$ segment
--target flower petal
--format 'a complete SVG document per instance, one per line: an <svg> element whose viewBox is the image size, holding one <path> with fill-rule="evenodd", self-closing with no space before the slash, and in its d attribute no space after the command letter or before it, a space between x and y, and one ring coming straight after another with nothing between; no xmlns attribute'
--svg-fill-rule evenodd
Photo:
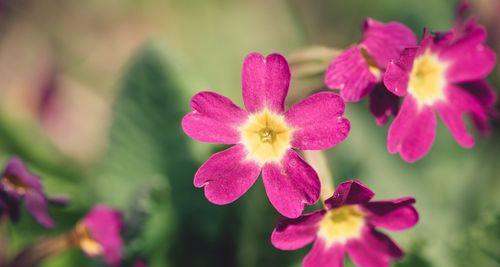
<svg viewBox="0 0 500 267"><path fill-rule="evenodd" d="M330 209L339 207L343 205L362 204L368 202L374 196L374 192L362 183L356 180L351 180L342 183L338 185L335 191L333 196L325 201L326 206Z"/></svg>
<svg viewBox="0 0 500 267"><path fill-rule="evenodd" d="M341 97L331 92L321 92L310 96L293 106L285 115L287 122L294 128L292 144L293 147L304 150L315 150L328 149L345 140L350 130L350 124L348 120L342 116L344 113L345 105Z"/></svg>
<svg viewBox="0 0 500 267"><path fill-rule="evenodd" d="M409 75L413 66L413 62L418 50L417 48L406 48L402 53L398 60L392 61L388 64L386 71L384 75L383 82L387 89L393 93L398 96L402 96L406 94L408 87Z"/></svg>
<svg viewBox="0 0 500 267"><path fill-rule="evenodd" d="M205 187L205 197L211 202L218 205L224 205L233 202L244 194L254 183L258 177L260 172L260 168L256 162L245 159L246 153L243 145L236 145L225 150L212 155L197 171L194 178L194 185L197 187Z"/></svg>
<svg viewBox="0 0 500 267"><path fill-rule="evenodd" d="M402 257L404 253L398 245L393 242L390 238L385 235L367 227L364 228L361 239L352 239L348 241L346 246L347 252L354 263L360 267L389 267L390 261Z"/></svg>
<svg viewBox="0 0 500 267"><path fill-rule="evenodd" d="M363 28L364 28L363 40L361 44L367 51L369 55L373 58L380 67L385 69L391 60L396 60L405 48L415 46L417 41L415 34L407 27L403 23L395 22L383 23L370 18L365 20Z"/></svg>
<svg viewBox="0 0 500 267"><path fill-rule="evenodd" d="M485 119L487 118L486 112L478 101L466 91L458 87L452 86L446 87L447 101L440 102L436 104L436 108L441 118L454 137L461 146L465 148L469 148L473 147L475 142L473 136L469 133L463 120L463 113L472 113Z"/></svg>
<svg viewBox="0 0 500 267"><path fill-rule="evenodd" d="M339 244L335 244L329 247L320 239L316 239L313 246L311 250L305 257L302 262L303 267L344 267L344 252L345 250L344 245Z"/></svg>
<svg viewBox="0 0 500 267"><path fill-rule="evenodd" d="M318 176L314 169L310 166L293 150L288 150L281 163L267 163L263 168L263 180L267 195L270 201L277 211L286 217L291 218L296 218L300 216L304 208L304 204L309 205L313 205L319 199L320 189L320 181Z"/></svg>
<svg viewBox="0 0 500 267"><path fill-rule="evenodd" d="M466 34L460 39L445 48L443 48L440 54L440 58L450 63L447 72L447 77L449 81L454 83L461 82L471 81L485 78L494 68L496 60L496 55L494 51L485 45L483 43L486 37L486 30L482 27L475 27Z"/></svg>
<svg viewBox="0 0 500 267"><path fill-rule="evenodd" d="M39 192L35 190L27 190L25 196L24 196L26 208L28 211L39 224L47 228L54 228L54 221L50 216L48 212L48 207L46 198Z"/></svg>
<svg viewBox="0 0 500 267"><path fill-rule="evenodd" d="M258 53L251 53L244 59L242 75L243 99L245 106L249 112L255 112L267 108L278 113L283 112L285 99L288 92L290 80L290 71L289 66L285 58L279 54L272 54L265 57Z"/></svg>
<svg viewBox="0 0 500 267"><path fill-rule="evenodd" d="M470 114L476 127L481 134L487 134L491 132L491 126L489 122L489 116L498 116L494 110L494 105L496 101L496 92L488 82L484 80L480 80L472 82L460 84L459 86L469 93L483 108L483 110L479 112L477 111L471 111Z"/></svg>
<svg viewBox="0 0 500 267"><path fill-rule="evenodd" d="M31 173L26 166L22 160L19 157L15 156L10 158L6 166L4 171L3 176L9 176L15 178L18 182L27 187L35 190L41 192L42 190L42 185L39 177Z"/></svg>
<svg viewBox="0 0 500 267"><path fill-rule="evenodd" d="M246 120L247 116L246 112L241 109L226 97L218 94L214 92L204 91L193 96L190 104L193 111L187 114L182 121L182 127L185 133L192 138L202 142L229 144L233 144L238 143L240 139L240 135L237 129Z"/></svg>
<svg viewBox="0 0 500 267"><path fill-rule="evenodd" d="M369 107L372 114L375 118L377 124L380 126L384 125L391 116L396 116L398 112L399 108L399 97L390 92L383 84L378 84L370 95L369 102Z"/></svg>
<svg viewBox="0 0 500 267"><path fill-rule="evenodd" d="M325 84L331 89L340 89L339 93L345 101L352 102L358 102L372 91L374 85L378 82L378 78L374 74L370 72L368 64L366 60L363 56L358 46L354 46L347 49L332 60L326 71L325 78Z"/></svg>
<svg viewBox="0 0 500 267"><path fill-rule="evenodd" d="M423 157L430 149L435 138L436 126L437 122L436 117L430 107L426 106L418 107L416 100L411 95L405 96L405 98L398 114L389 129L387 143L388 151L393 154L398 152L404 160L408 162L413 162Z"/></svg>
<svg viewBox="0 0 500 267"><path fill-rule="evenodd" d="M368 219L370 224L390 230L395 231L404 230L412 227L419 221L419 215L417 211L414 207L415 199L411 197L397 199L380 201L372 201L362 206L369 212Z"/></svg>
<svg viewBox="0 0 500 267"><path fill-rule="evenodd" d="M325 211L319 210L299 217L295 219L283 219L279 221L271 236L271 243L277 248L283 250L295 250L301 248L314 241L318 230L318 224L322 219Z"/></svg>

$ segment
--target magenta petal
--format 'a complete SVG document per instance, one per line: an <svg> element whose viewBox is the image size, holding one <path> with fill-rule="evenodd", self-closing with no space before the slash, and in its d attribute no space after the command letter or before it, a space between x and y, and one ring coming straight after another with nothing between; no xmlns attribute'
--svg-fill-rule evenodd
<svg viewBox="0 0 500 267"><path fill-rule="evenodd" d="M307 214L305 214L295 219L283 219L279 221L271 236L271 243L277 248L283 250L295 250L301 248L314 241L318 230L318 224L322 219L324 215L324 211L320 210Z"/></svg>
<svg viewBox="0 0 500 267"><path fill-rule="evenodd" d="M121 260L122 256L123 242L121 237L122 221L122 217L121 213L113 209L103 205L98 205L91 210L82 221L88 229L93 239L97 241L102 247L105 260L109 265L118 266Z"/></svg>
<svg viewBox="0 0 500 267"><path fill-rule="evenodd" d="M293 106L285 115L287 121L295 130L293 134L292 146L299 149L306 150L317 150L328 149L345 140L350 130L350 124L348 120L342 116L346 107L340 96L330 92L321 92L310 96Z"/></svg>
<svg viewBox="0 0 500 267"><path fill-rule="evenodd" d="M26 195L24 196L26 208L28 211L35 219L38 223L47 228L51 228L54 227L54 223L53 219L49 216L47 201L45 197L40 192L33 190L27 190Z"/></svg>
<svg viewBox="0 0 500 267"><path fill-rule="evenodd" d="M352 239L348 241L346 246L347 252L354 263L360 267L389 267L391 260L397 259L403 256L403 252L389 237L370 228L364 228L361 239Z"/></svg>
<svg viewBox="0 0 500 267"><path fill-rule="evenodd" d="M309 205L313 205L319 199L320 189L320 181L318 176L314 169L310 166L293 150L289 150L280 164L276 163L267 163L263 168L263 180L267 195L270 201L277 211L286 217L291 218L296 218L300 216L304 208L304 204Z"/></svg>
<svg viewBox="0 0 500 267"><path fill-rule="evenodd" d="M362 183L356 180L349 180L351 181L344 182L337 186L333 196L325 201L326 206L330 209L336 208L345 205L360 204L367 203L374 196L374 192Z"/></svg>
<svg viewBox="0 0 500 267"><path fill-rule="evenodd" d="M387 89L393 93L398 96L402 96L406 94L408 88L409 76L413 66L413 62L415 57L418 50L417 48L406 48L402 53L398 60L392 61L388 64L386 71L384 75L383 82Z"/></svg>
<svg viewBox="0 0 500 267"><path fill-rule="evenodd" d="M389 62L398 58L400 54L405 48L415 46L417 41L415 34L407 27L404 24L397 22L382 23L378 21L368 18L364 23L364 31L362 45L381 68L386 68Z"/></svg>
<svg viewBox="0 0 500 267"><path fill-rule="evenodd" d="M366 60L361 53L359 47L355 46L345 50L332 61L326 70L325 79L325 84L332 89L339 89L340 94L345 101L352 102L356 102L371 92L375 84L379 80L370 71Z"/></svg>
<svg viewBox="0 0 500 267"><path fill-rule="evenodd" d="M441 102L436 104L436 108L441 118L454 137L461 146L466 148L470 148L474 146L474 139L472 135L468 133L463 118L464 113L472 113L486 119L486 112L477 100L466 91L461 88L453 86L449 86L446 88L447 102Z"/></svg>
<svg viewBox="0 0 500 267"><path fill-rule="evenodd" d="M411 95L407 95L404 100L401 108L398 114L389 129L387 143L387 147L390 153L399 153L404 160L408 162L413 162L423 157L430 149L434 140L435 136L437 122L436 117L430 107L426 106L418 107L415 99Z"/></svg>
<svg viewBox="0 0 500 267"><path fill-rule="evenodd" d="M496 95L495 91L492 87L487 81L484 80L474 81L474 82L465 83L458 85L462 88L468 93L482 106L483 110L479 112L477 111L471 111L470 114L476 127L481 134L487 134L491 132L491 127L489 121L488 115L496 116L494 109L494 105L496 101Z"/></svg>
<svg viewBox="0 0 500 267"><path fill-rule="evenodd" d="M194 185L197 187L205 187L205 197L211 202L218 205L224 205L233 202L244 194L254 183L258 177L260 172L260 168L257 163L246 159L246 153L243 145L235 145L223 151L213 154L197 171L194 178Z"/></svg>
<svg viewBox="0 0 500 267"><path fill-rule="evenodd" d="M29 188L39 192L43 195L42 188L42 184L39 177L31 173L20 158L14 155L8 162L3 173L3 176L9 176L17 179L20 183Z"/></svg>
<svg viewBox="0 0 500 267"><path fill-rule="evenodd" d="M310 252L306 256L303 260L302 267L344 267L344 245L339 244L335 244L329 247L321 239L317 239L314 244Z"/></svg>
<svg viewBox="0 0 500 267"><path fill-rule="evenodd" d="M283 112L285 99L288 92L290 80L290 71L289 66L285 58L279 54L272 54L265 57L258 53L251 53L244 59L242 74L243 100L246 107L249 112L255 112L267 107L269 109L276 112Z"/></svg>
<svg viewBox="0 0 500 267"><path fill-rule="evenodd" d="M449 65L447 73L448 80L455 83L476 80L484 78L493 70L496 60L496 53L482 43L485 37L485 31L481 26L468 33L462 38L451 45L442 50L439 57L448 62Z"/></svg>
<svg viewBox="0 0 500 267"><path fill-rule="evenodd" d="M392 93L382 84L378 84L370 95L369 102L369 107L372 114L375 118L377 124L380 126L384 125L391 116L396 116L398 112L399 108L399 97Z"/></svg>
<svg viewBox="0 0 500 267"><path fill-rule="evenodd" d="M370 202L362 206L368 211L368 219L370 224L390 230L395 231L404 230L413 227L418 222L419 218L418 212L414 207L415 199L411 197L402 198L393 200L375 201Z"/></svg>
<svg viewBox="0 0 500 267"><path fill-rule="evenodd" d="M239 142L240 136L237 127L244 123L247 117L247 113L234 104L231 100L226 97L213 92L204 91L193 96L190 104L193 111L187 114L182 121L182 127L185 133L192 138L202 142L218 143L225 144L234 144Z"/></svg>

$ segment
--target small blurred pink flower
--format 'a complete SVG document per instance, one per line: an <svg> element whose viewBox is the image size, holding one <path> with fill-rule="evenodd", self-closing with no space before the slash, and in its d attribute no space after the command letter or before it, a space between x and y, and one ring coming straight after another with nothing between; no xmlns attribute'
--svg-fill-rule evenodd
<svg viewBox="0 0 500 267"><path fill-rule="evenodd" d="M262 170L263 182L269 199L278 212L287 217L298 217L304 209L304 204L311 205L318 200L320 192L320 181L315 171L301 157L294 149L311 150L321 150L330 148L343 141L348 135L350 128L349 121L343 117L345 106L340 96L330 92L323 92L312 95L298 103L285 112L284 103L288 92L290 80L290 71L286 59L277 53L264 57L256 52L247 56L243 64L242 78L243 96L246 112L233 104L230 99L213 92L201 92L193 96L191 103L192 111L183 118L182 125L184 132L190 137L202 142L225 144L236 144L226 150L212 155L200 168L195 175L193 184L197 187L205 187L205 194L208 200L215 204L221 205L231 203L243 195L256 180Z"/></svg>
<svg viewBox="0 0 500 267"><path fill-rule="evenodd" d="M276 248L284 250L296 250L314 242L312 249L303 260L303 267L344 267L344 255L347 253L356 265L362 267L388 267L391 261L402 257L403 252L399 246L392 241L389 237L374 228L378 227L393 231L400 231L413 227L419 220L418 212L414 207L415 200L410 197L391 200L371 201L374 194L371 190L358 181L348 181L339 185L331 198L325 201L326 209L313 212L294 219L282 219L272 233L271 242Z"/></svg>
<svg viewBox="0 0 500 267"><path fill-rule="evenodd" d="M416 37L412 31L403 24L396 22L383 23L370 18L367 18L363 25L363 37L360 43L352 46L333 59L326 71L325 80L325 84L332 89L339 89L341 95L345 101L352 102L357 102L366 96L370 95L370 110L375 117L378 124L383 125L391 115L397 115L399 104L399 98L387 90L382 83L383 75L385 69L391 60L398 58L400 54L405 48L416 45Z"/></svg>
<svg viewBox="0 0 500 267"><path fill-rule="evenodd" d="M121 213L113 209L103 205L98 205L91 210L77 225L75 229L73 239L77 246L78 246L90 257L102 256L108 265L113 266L117 266L121 263L123 243L121 235L122 225L123 225Z"/></svg>

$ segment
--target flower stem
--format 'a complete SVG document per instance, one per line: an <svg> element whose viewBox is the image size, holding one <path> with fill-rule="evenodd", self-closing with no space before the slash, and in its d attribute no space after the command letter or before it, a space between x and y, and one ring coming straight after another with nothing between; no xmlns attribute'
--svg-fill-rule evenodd
<svg viewBox="0 0 500 267"><path fill-rule="evenodd" d="M38 266L41 262L50 257L58 254L63 251L72 246L71 239L71 235L67 234L63 234L52 238L45 238L41 239L33 245L29 246L21 251L10 263L7 267L33 267Z"/></svg>
<svg viewBox="0 0 500 267"><path fill-rule="evenodd" d="M306 160L314 169L317 173L320 179L321 183L321 192L320 197L323 202L332 196L334 192L334 181L332 173L328 165L327 159L325 153L322 151L318 151L308 150L303 152Z"/></svg>

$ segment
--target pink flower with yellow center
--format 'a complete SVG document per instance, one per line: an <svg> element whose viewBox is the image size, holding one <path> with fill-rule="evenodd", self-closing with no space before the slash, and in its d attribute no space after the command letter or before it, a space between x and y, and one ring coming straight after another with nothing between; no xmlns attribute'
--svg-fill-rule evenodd
<svg viewBox="0 0 500 267"><path fill-rule="evenodd" d="M98 205L91 210L77 225L74 231L72 240L84 253L90 257L97 257L102 256L108 265L113 266L117 266L121 263L123 243L120 233L123 225L121 213L113 209L103 205Z"/></svg>
<svg viewBox="0 0 500 267"><path fill-rule="evenodd" d="M470 115L480 129L487 127L488 112L494 101L494 96L483 80L491 72L495 65L496 57L495 53L484 44L486 37L486 29L471 20L462 30L455 29L445 34L432 35L425 33L420 46L406 49L398 60L390 63L384 77L384 83L391 92L404 98L400 111L389 129L387 148L392 153L399 153L405 161L413 162L423 157L430 149L434 140L437 122L435 112L439 115L460 146L470 149L474 144L474 138L467 130L462 118L464 114Z"/></svg>
<svg viewBox="0 0 500 267"><path fill-rule="evenodd" d="M251 53L244 60L242 74L243 101L247 111L242 110L229 99L214 92L201 92L193 96L191 102L192 111L183 118L182 127L188 136L202 142L225 144L234 144L234 146L213 155L199 168L194 177L194 186L205 188L205 195L212 203L221 205L233 202L245 193L257 179L261 171L266 192L270 201L277 211L287 217L298 217L302 212L305 204L310 206L318 200L320 192L320 183L317 173L301 157L294 149L311 150L328 149L343 141L348 135L350 128L349 121L343 117L345 106L340 96L330 92L323 92L312 95L296 104L285 112L284 105L290 82L290 71L286 59L277 53L264 57L257 53Z"/></svg>
<svg viewBox="0 0 500 267"><path fill-rule="evenodd" d="M356 265L362 267L388 267L391 261L402 257L404 251L388 237L374 228L378 227L393 231L401 231L412 227L417 223L419 218L418 213L414 207L415 199L408 197L393 200L371 201L374 194L371 190L358 181L348 181L339 185L331 198L325 201L326 209L313 212L294 219L284 219L280 221L271 236L271 242L276 248L284 250L297 250L313 242L312 249L303 260L303 267L344 267L344 255L347 253Z"/></svg>
<svg viewBox="0 0 500 267"><path fill-rule="evenodd" d="M384 124L391 115L396 115L399 107L399 98L387 90L382 83L383 74L390 61L398 58L400 54L405 48L416 45L416 37L412 31L403 24L396 22L383 23L369 18L364 21L363 28L363 36L361 42L349 48L332 60L326 72L325 79L325 84L332 89L339 89L341 95L345 101L352 102L357 102L369 95L370 97L370 110L375 117L376 121L379 125Z"/></svg>

